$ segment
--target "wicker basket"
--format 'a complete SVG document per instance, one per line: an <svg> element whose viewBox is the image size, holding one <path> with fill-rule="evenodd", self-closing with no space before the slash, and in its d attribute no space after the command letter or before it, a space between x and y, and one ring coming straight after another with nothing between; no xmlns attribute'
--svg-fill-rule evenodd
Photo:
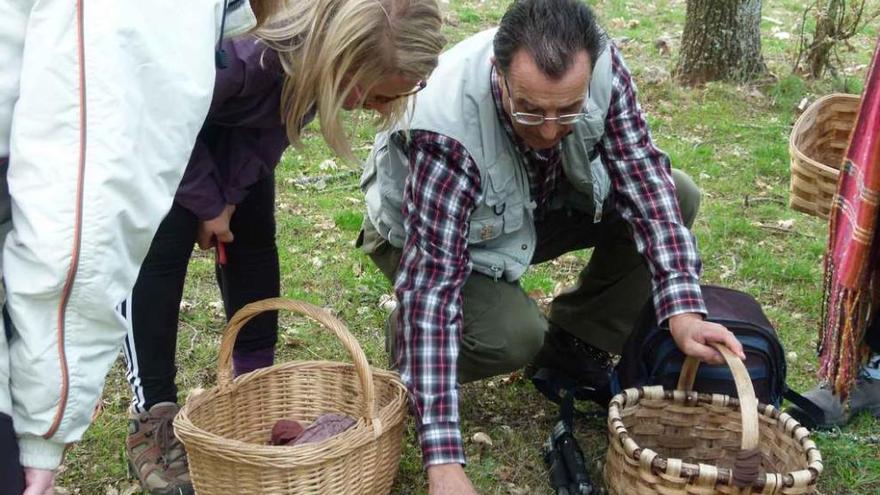
<svg viewBox="0 0 880 495"><path fill-rule="evenodd" d="M269 299L248 305L235 314L225 329L220 349L217 386L189 398L174 421L175 433L188 451L190 472L196 492L201 495L228 494L387 494L398 470L406 412L406 391L397 374L369 367L365 355L344 324L324 310L306 303L281 299ZM354 365L328 361L298 361L272 366L232 379L231 354L239 329L261 311L288 310L311 317L333 332L353 358ZM312 420L325 412L340 412L358 419L356 426L322 442L295 446L270 446L268 442L273 425L280 419Z"/></svg>
<svg viewBox="0 0 880 495"><path fill-rule="evenodd" d="M604 472L606 487L611 495L760 494L814 494L816 481L822 470L821 456L808 431L788 415L771 406L759 405L744 365L727 347L715 346L722 352L735 377L739 400L720 394L698 394L690 390L695 378L698 362L691 358L686 361L676 391L665 391L659 386L628 389L612 398L609 410L609 446ZM757 448L760 452L761 464L753 480L745 483L745 488L734 487L733 478L738 454Z"/></svg>
<svg viewBox="0 0 880 495"><path fill-rule="evenodd" d="M809 106L796 122L790 135L789 148L791 158L790 207L796 210L823 218L828 218L833 197L836 192L840 166L848 145L850 132L854 126L860 103L860 96L845 94L830 94L819 99Z"/></svg>

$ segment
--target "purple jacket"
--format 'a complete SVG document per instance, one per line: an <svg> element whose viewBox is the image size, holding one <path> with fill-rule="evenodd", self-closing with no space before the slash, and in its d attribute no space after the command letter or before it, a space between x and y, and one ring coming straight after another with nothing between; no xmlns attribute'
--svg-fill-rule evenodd
<svg viewBox="0 0 880 495"><path fill-rule="evenodd" d="M209 220L219 215L226 204L238 204L246 197L249 187L271 174L289 143L280 112L280 101L284 75L276 53L250 37L224 41L228 67L217 71L213 99L206 119L196 141L193 151L174 201L194 213L201 220Z"/></svg>

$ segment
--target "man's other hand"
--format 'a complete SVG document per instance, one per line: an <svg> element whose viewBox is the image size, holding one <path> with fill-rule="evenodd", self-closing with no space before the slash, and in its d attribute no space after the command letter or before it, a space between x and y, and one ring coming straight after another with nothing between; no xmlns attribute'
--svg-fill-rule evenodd
<svg viewBox="0 0 880 495"><path fill-rule="evenodd" d="M722 343L728 347L732 352L744 360L745 356L742 346L733 333L722 325L706 321L697 313L685 313L669 317L669 326L670 332L679 349L686 355L695 357L706 363L718 365L724 364L724 360L721 354L709 344L716 342Z"/></svg>

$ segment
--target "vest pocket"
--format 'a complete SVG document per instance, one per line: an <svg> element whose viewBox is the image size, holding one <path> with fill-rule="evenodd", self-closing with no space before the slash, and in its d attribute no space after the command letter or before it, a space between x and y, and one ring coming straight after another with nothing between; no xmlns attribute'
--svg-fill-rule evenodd
<svg viewBox="0 0 880 495"><path fill-rule="evenodd" d="M489 215L476 217L472 217L470 221L468 240L469 244L481 244L497 238L505 231L504 214L497 215L488 207ZM496 205L497 209L503 205Z"/></svg>
<svg viewBox="0 0 880 495"><path fill-rule="evenodd" d="M502 215L503 217L503 233L508 234L514 232L522 228L524 219L524 205L518 202L516 203L508 203Z"/></svg>

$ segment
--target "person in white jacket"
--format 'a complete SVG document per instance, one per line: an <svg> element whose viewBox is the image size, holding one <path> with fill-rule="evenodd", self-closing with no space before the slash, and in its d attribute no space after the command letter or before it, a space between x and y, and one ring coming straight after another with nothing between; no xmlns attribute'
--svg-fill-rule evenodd
<svg viewBox="0 0 880 495"><path fill-rule="evenodd" d="M156 0L148 2L108 0L4 0L0 2L0 220L2 248L0 300L6 310L0 337L0 431L0 463L0 493L50 494L54 470L60 463L66 445L81 438L100 397L105 375L118 354L126 330L117 307L130 292L154 232L168 210L211 100L215 70L215 48L222 36L234 36L250 30L285 2L268 0ZM13 425L24 470L12 468L15 441L8 430Z"/></svg>

